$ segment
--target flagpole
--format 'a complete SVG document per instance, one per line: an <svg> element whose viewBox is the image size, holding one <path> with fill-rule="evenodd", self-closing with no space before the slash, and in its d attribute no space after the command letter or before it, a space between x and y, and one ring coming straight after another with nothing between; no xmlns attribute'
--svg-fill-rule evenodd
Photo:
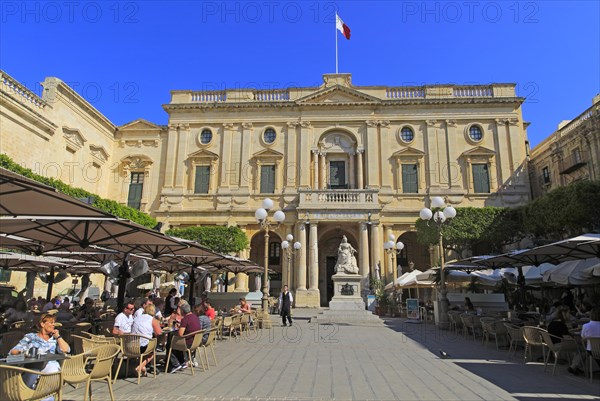
<svg viewBox="0 0 600 401"><path fill-rule="evenodd" d="M336 74L338 74L338 44L337 19L338 17L336 12L336 21L334 27L336 42Z"/></svg>

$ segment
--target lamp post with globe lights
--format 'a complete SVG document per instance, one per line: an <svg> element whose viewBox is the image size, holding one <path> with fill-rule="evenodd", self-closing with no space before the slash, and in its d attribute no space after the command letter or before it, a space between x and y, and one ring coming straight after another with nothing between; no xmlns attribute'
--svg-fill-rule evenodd
<svg viewBox="0 0 600 401"><path fill-rule="evenodd" d="M268 282L269 248L269 231L277 228L285 219L285 215L283 211L276 211L273 215L274 222L270 219L268 214L274 205L273 201L269 198L265 198L262 203L262 207L257 209L255 212L255 217L260 226L260 229L264 231L264 267L263 286L262 307L264 312L268 312Z"/></svg>
<svg viewBox="0 0 600 401"><path fill-rule="evenodd" d="M286 237L286 240L282 241L281 246L286 254L287 258L287 282L288 288L291 284L291 280L290 275L292 258L293 258L297 251L301 249L302 245L301 243L297 241L292 244L294 238L292 234L288 234Z"/></svg>
<svg viewBox="0 0 600 401"><path fill-rule="evenodd" d="M439 323L442 328L446 326L447 322L447 291L446 286L444 265L445 263L444 257L443 238L442 228L444 224L449 224L451 220L456 216L456 209L451 206L446 206L446 203L443 198L437 196L431 198L431 209L425 207L420 210L420 219L425 220L429 226L432 222L437 230L440 262L440 287L439 308L440 314L439 319Z"/></svg>
<svg viewBox="0 0 600 401"><path fill-rule="evenodd" d="M384 249L387 254L391 255L392 265L393 280L394 286L398 277L397 264L396 259L396 255L401 253L404 248L404 244L400 241L396 242L396 238L393 234L389 234L388 239L384 244Z"/></svg>

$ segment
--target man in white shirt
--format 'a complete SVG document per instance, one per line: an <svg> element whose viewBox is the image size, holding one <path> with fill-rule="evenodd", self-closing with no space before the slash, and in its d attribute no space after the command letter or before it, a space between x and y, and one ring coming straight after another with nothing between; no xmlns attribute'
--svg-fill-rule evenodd
<svg viewBox="0 0 600 401"><path fill-rule="evenodd" d="M133 316L134 306L132 302L128 302L125 306L122 312L117 315L115 319L114 326L112 332L115 335L119 335L131 333L131 330L133 322Z"/></svg>
<svg viewBox="0 0 600 401"><path fill-rule="evenodd" d="M591 311L590 316L590 321L582 326L581 335L582 339L596 338L600 338L600 308L596 307ZM571 365L568 369L569 372L576 375L583 373L583 360L578 352L573 359ZM586 351L589 353L591 350L591 346L589 341L586 341Z"/></svg>
<svg viewBox="0 0 600 401"><path fill-rule="evenodd" d="M137 317L143 314L146 306L149 304L152 304L152 300L148 298L143 298L143 302L140 307L136 310L135 311L133 318L135 319Z"/></svg>

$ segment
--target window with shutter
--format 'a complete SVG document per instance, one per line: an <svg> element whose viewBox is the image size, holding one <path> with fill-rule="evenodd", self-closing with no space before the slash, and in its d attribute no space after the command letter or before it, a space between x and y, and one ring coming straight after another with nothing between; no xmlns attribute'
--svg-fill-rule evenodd
<svg viewBox="0 0 600 401"><path fill-rule="evenodd" d="M418 193L418 183L417 164L402 164L402 193Z"/></svg>
<svg viewBox="0 0 600 401"><path fill-rule="evenodd" d="M141 206L141 201L143 189L144 173L142 172L131 172L131 181L129 186L128 201L128 206L139 210Z"/></svg>
<svg viewBox="0 0 600 401"><path fill-rule="evenodd" d="M260 193L275 193L275 165L262 165L261 168L261 174Z"/></svg>
<svg viewBox="0 0 600 401"><path fill-rule="evenodd" d="M473 181L474 191L476 193L490 193L490 187L488 169L488 164L472 164Z"/></svg>
<svg viewBox="0 0 600 401"><path fill-rule="evenodd" d="M210 172L210 166L197 166L196 169L195 184L194 189L194 193L199 194L206 194L209 192Z"/></svg>

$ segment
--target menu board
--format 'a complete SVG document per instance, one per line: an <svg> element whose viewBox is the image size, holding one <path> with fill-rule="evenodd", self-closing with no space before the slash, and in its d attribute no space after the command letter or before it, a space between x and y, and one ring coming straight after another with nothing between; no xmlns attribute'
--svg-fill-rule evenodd
<svg viewBox="0 0 600 401"><path fill-rule="evenodd" d="M410 298L406 300L407 316L410 319L414 319L418 320L420 319L419 310L419 300L417 299L412 299Z"/></svg>

